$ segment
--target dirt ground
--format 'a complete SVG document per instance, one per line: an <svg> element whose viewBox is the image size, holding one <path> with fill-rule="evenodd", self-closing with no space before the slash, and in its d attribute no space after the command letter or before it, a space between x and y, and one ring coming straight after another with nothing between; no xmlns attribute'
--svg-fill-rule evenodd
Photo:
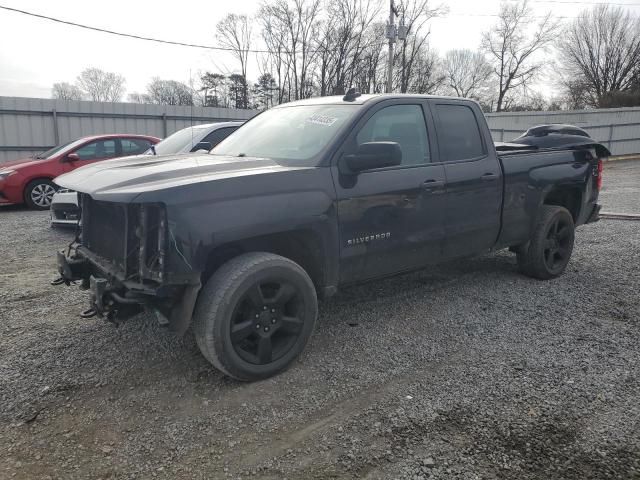
<svg viewBox="0 0 640 480"><path fill-rule="evenodd" d="M270 380L245 385L225 378L203 360L190 333L182 340L158 326L153 317L141 315L117 329L97 319L81 320L77 314L86 308L86 293L74 288L52 286L55 252L71 240L71 233L49 228L46 213L8 207L0 210L0 409L0 478L30 479L121 478L211 479L222 478L311 479L626 479L640 478L640 221L605 220L579 228L573 259L562 278L542 283L519 275L512 253L500 252L345 290L321 306L318 327L302 358L288 371ZM640 214L640 162L609 163L605 169L604 210Z"/></svg>

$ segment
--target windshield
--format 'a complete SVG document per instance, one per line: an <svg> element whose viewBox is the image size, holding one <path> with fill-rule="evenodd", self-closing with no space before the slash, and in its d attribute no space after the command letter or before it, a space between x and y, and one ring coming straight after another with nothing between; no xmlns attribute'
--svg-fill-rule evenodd
<svg viewBox="0 0 640 480"><path fill-rule="evenodd" d="M187 152L192 148L193 144L199 142L200 138L210 127L188 127L178 131L167 137L155 145L155 151L157 155L164 155L181 153L187 151ZM150 149L149 153L152 153Z"/></svg>
<svg viewBox="0 0 640 480"><path fill-rule="evenodd" d="M312 164L311 160L323 150L335 136L340 128L357 110L353 105L302 105L274 108L261 114L223 141L210 152L215 155L245 156L271 158L281 160L293 160L295 164L304 165Z"/></svg>
<svg viewBox="0 0 640 480"><path fill-rule="evenodd" d="M85 140L81 139L80 140L76 140L51 148L51 149L39 154L34 158L39 159L46 159L54 156L60 153L67 148L69 150L80 144Z"/></svg>

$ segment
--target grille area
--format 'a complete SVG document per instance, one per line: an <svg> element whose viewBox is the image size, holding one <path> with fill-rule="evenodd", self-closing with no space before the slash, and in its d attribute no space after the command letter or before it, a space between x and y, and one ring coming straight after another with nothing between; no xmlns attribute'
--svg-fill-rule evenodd
<svg viewBox="0 0 640 480"><path fill-rule="evenodd" d="M92 252L125 270L125 255L127 227L127 206L121 204L106 202L94 201L87 196L83 196L83 244Z"/></svg>
<svg viewBox="0 0 640 480"><path fill-rule="evenodd" d="M162 205L150 204L125 204L97 201L86 195L81 196L82 214L82 244L91 252L115 267L128 279L161 281L163 277L166 240L166 230L165 211Z"/></svg>

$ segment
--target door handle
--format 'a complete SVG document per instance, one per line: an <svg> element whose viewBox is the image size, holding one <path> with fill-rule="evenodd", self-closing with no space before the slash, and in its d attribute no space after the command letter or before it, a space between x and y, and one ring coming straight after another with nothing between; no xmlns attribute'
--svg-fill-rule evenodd
<svg viewBox="0 0 640 480"><path fill-rule="evenodd" d="M498 175L493 173L487 173L481 176L481 178L482 181L492 181L497 179L498 177Z"/></svg>
<svg viewBox="0 0 640 480"><path fill-rule="evenodd" d="M445 181L441 180L430 179L425 181L422 185L422 189L428 191L429 191L441 188L445 186Z"/></svg>

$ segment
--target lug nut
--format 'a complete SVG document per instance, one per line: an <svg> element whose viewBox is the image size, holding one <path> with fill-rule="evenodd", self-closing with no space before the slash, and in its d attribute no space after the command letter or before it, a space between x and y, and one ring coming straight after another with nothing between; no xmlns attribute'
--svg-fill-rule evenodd
<svg viewBox="0 0 640 480"><path fill-rule="evenodd" d="M272 324L275 324L276 323L276 319L274 318L272 318L271 321Z"/></svg>
<svg viewBox="0 0 640 480"><path fill-rule="evenodd" d="M259 318L259 314L256 314L255 317L256 319Z"/></svg>
<svg viewBox="0 0 640 480"><path fill-rule="evenodd" d="M271 313L275 313L275 308L272 308L271 311Z"/></svg>
<svg viewBox="0 0 640 480"><path fill-rule="evenodd" d="M265 328L264 326L264 331L267 332L269 331L269 327L267 325Z"/></svg>
<svg viewBox="0 0 640 480"><path fill-rule="evenodd" d="M263 310L267 310L267 306L263 306Z"/></svg>
<svg viewBox="0 0 640 480"><path fill-rule="evenodd" d="M261 327L261 325L260 324L256 324L256 329L260 329Z"/></svg>

